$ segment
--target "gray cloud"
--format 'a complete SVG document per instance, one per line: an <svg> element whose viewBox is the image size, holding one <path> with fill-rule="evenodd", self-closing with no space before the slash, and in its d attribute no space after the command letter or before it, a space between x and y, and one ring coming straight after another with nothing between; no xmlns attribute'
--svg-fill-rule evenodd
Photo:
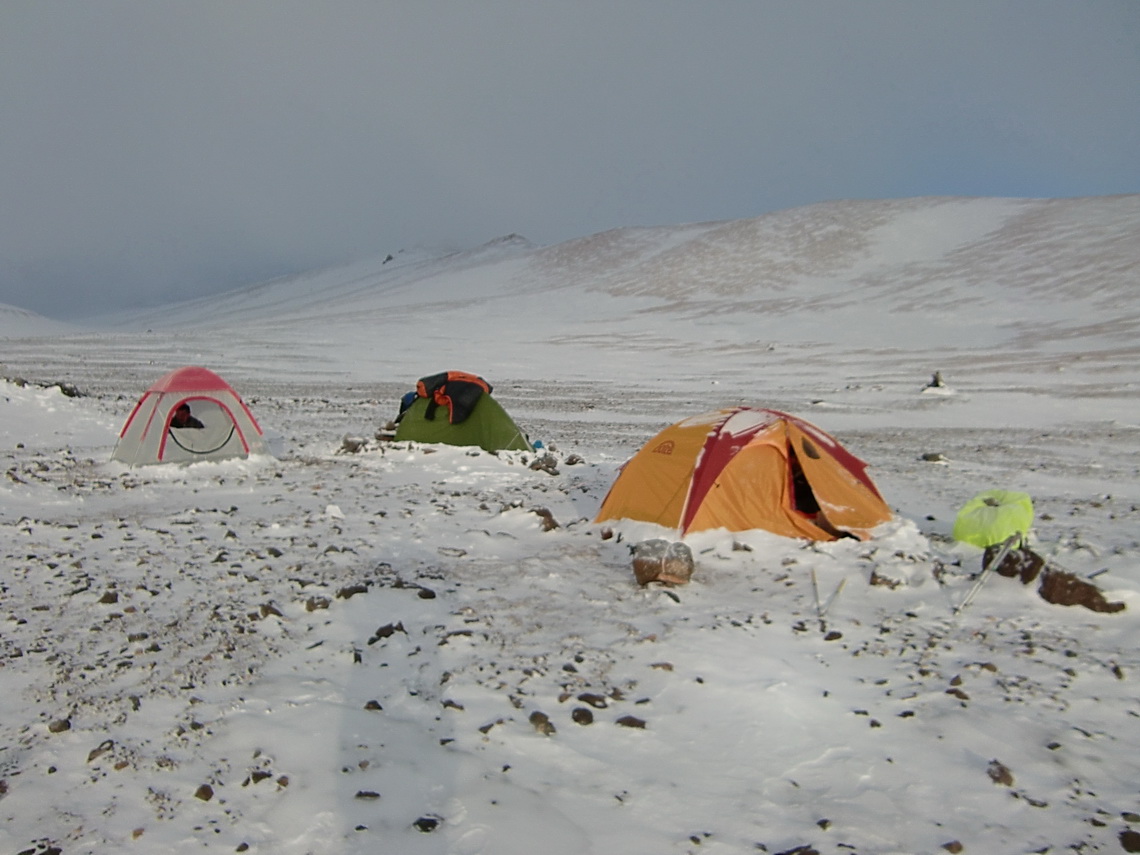
<svg viewBox="0 0 1140 855"><path fill-rule="evenodd" d="M521 0L455 3L125 0L8 0L0 11L0 300L61 318L203 294L290 272L419 245L470 246L512 231L547 244L614 227L739 218L822 200L926 195L1063 196L1140 192L1140 5L1128 0L1076 4L1043 0L904 3L895 0L683 3L634 0L541 4Z"/></svg>

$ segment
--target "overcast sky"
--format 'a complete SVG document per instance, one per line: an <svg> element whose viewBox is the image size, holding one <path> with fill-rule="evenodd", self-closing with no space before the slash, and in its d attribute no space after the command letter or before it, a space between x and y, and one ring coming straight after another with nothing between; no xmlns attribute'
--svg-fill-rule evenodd
<svg viewBox="0 0 1140 855"><path fill-rule="evenodd" d="M421 246L469 247L512 232L546 245L617 227L743 218L829 199L953 195L1056 197L1140 192L1140 2L1136 0L636 0L486 0L482 2L290 0L0 0L0 301L62 318L201 295L288 273Z"/></svg>

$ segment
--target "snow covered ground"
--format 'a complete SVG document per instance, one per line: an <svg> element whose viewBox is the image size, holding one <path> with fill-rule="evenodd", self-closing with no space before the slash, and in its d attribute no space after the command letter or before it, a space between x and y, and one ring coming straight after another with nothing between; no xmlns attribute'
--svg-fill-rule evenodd
<svg viewBox="0 0 1140 855"><path fill-rule="evenodd" d="M409 853L995 853L1140 851L1140 658L1135 641L1140 619L1140 196L1069 200L932 199L824 204L744 221L615 231L548 248L514 236L465 254L415 251L177 306L101 317L79 331L8 308L0 314L0 447L6 475L0 482L0 853L112 852ZM898 516L874 541L810 544L756 532L692 536L698 569L687 587L636 586L628 545L661 532L630 523L609 539L591 521L620 464L665 424L737 402L790 410L832 432L862 459ZM201 363L231 381L268 431L275 457L134 470L109 461L117 432L141 392L168 369ZM418 377L448 369L474 370L494 384L496 398L557 460L556 474L531 467L536 455L385 443L372 437ZM1030 493L1037 509L1034 548L1127 607L1112 615L1050 604L1018 581L996 576L957 614L980 568L980 550L950 540L955 509L992 486ZM343 453L346 434L369 440L362 453ZM935 370L948 386L924 389Z"/></svg>

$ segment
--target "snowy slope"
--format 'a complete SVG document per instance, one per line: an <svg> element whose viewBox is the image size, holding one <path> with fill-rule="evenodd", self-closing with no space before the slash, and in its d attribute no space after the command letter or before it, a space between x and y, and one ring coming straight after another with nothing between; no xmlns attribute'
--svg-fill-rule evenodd
<svg viewBox="0 0 1140 855"><path fill-rule="evenodd" d="M1140 248L1134 238L1140 217L1140 195L1076 200L930 199L827 203L742 221L614 231L539 249L517 236L471 252L434 255L420 253L273 282L225 295L115 320L117 329L147 331L190 361L199 349L223 350L234 337L269 346L281 340L320 341L320 351L303 351L308 370L334 377L419 376L422 363L471 365L494 375L589 379L600 352L634 383L668 382L712 370L723 383L752 385L762 371L793 372L814 388L826 377L842 382L895 383L901 361L921 359L927 364L907 365L907 378L938 369L987 375L1009 366L1027 378L1073 371L1070 383L1118 385L1136 363L1135 271L1140 267ZM510 336L504 343L495 321L512 317Z"/></svg>
<svg viewBox="0 0 1140 855"><path fill-rule="evenodd" d="M0 303L0 338L11 336L25 337L29 336L63 334L77 330L72 324L57 321L17 307Z"/></svg>

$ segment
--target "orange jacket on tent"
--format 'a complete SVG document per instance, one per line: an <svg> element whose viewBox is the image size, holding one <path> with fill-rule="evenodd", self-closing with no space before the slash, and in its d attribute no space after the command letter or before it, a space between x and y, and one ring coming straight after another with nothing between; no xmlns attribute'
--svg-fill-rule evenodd
<svg viewBox="0 0 1140 855"><path fill-rule="evenodd" d="M686 533L718 528L734 531L761 529L785 536L833 541L839 532L867 540L872 529L893 516L865 469L865 464L841 446L833 437L805 420L775 410L739 407L699 415L671 425L647 443L623 468L606 497L595 521L630 519L655 523Z"/></svg>

